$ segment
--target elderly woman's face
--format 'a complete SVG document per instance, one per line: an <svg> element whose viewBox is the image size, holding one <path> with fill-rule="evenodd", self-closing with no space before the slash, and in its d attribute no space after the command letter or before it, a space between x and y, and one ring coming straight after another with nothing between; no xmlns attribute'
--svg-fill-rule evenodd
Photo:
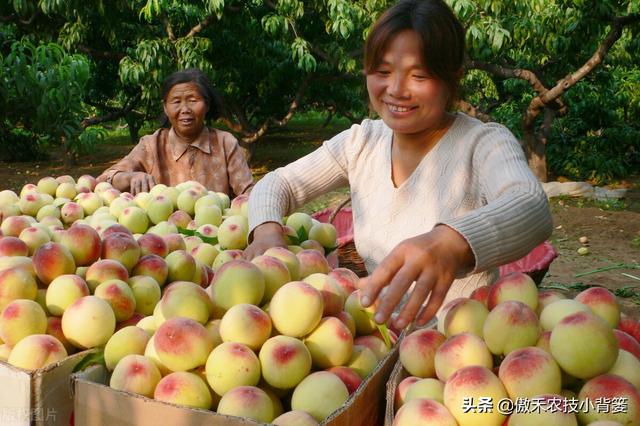
<svg viewBox="0 0 640 426"><path fill-rule="evenodd" d="M164 110L174 130L179 136L189 138L194 138L198 136L203 128L208 107L196 84L191 82L177 84L171 88L164 102Z"/></svg>

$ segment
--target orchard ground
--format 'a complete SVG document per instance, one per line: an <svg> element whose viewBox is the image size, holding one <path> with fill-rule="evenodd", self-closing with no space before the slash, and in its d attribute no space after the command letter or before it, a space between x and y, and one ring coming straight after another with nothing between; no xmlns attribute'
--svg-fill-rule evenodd
<svg viewBox="0 0 640 426"><path fill-rule="evenodd" d="M541 286L567 289L572 296L586 285L600 285L615 291L620 297L623 312L640 318L640 176L633 176L613 187L628 187L626 199L606 202L588 200L580 198L555 198L550 201L554 220L554 231L551 241L560 254L553 262ZM83 174L99 175L103 170L128 153L133 148L125 128L111 133L108 138L89 153L80 157L77 166L66 166L62 154L52 150L49 161L14 163L0 163L0 180L2 189L11 189L18 192L25 183L36 183L42 177L68 174L77 177ZM267 172L296 159L320 145L322 141L348 126L348 122L333 122L324 128L321 118L316 120L292 121L286 129L275 130L256 144L251 161L252 168L257 180ZM304 206L303 210L309 213L340 204L349 195L346 188L326 195ZM583 236L587 236L589 255L580 255L577 251L582 245L578 239ZM575 276L615 265L622 265L615 268L580 276Z"/></svg>

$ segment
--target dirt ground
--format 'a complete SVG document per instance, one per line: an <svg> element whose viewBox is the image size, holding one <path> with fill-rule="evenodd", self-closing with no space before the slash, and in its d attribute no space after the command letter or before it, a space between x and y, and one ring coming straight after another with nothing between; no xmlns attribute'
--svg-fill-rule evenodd
<svg viewBox="0 0 640 426"><path fill-rule="evenodd" d="M580 199L551 199L551 205L555 228L551 240L559 255L552 263L542 283L543 286L565 288L574 287L568 291L574 294L584 285L601 285L628 297L620 297L623 311L640 318L640 176L625 184L630 189L623 203L597 203ZM44 162L0 163L0 180L2 189L11 189L18 192L25 183L35 183L44 176L57 176L67 174L77 177L83 174L97 175L109 165L126 154L133 147L124 145L100 145L91 154L81 157L78 166L65 166L62 157L52 153L50 160ZM331 194L309 207L337 204L346 197L344 191ZM582 245L578 239L583 236L587 237L589 254L580 256L577 251ZM578 275L613 265L626 266L576 277ZM255 164L256 176L265 172L265 164Z"/></svg>

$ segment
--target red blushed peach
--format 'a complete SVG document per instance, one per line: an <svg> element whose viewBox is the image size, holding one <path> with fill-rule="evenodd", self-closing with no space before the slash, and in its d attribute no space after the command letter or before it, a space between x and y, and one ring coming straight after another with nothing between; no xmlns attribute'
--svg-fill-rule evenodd
<svg viewBox="0 0 640 426"><path fill-rule="evenodd" d="M390 351L390 347L387 347L383 339L380 337L372 335L366 336L359 336L354 340L354 344L359 345L365 346L372 350L380 362Z"/></svg>
<svg viewBox="0 0 640 426"><path fill-rule="evenodd" d="M167 245L165 241L161 236L151 233L146 233L137 240L140 247L142 256L149 254L155 254L163 258L168 255L168 249Z"/></svg>
<svg viewBox="0 0 640 426"><path fill-rule="evenodd" d="M445 331L444 322L446 315L451 308L464 301L468 298L459 297L461 298L456 298L452 300L447 303L442 307L440 309L437 315L438 320L437 321L437 331L444 335Z"/></svg>
<svg viewBox="0 0 640 426"><path fill-rule="evenodd" d="M142 319L146 318L146 316L138 312L134 312L132 316L128 319L120 322L117 322L116 325L115 331L118 331L123 328L130 326L136 326Z"/></svg>
<svg viewBox="0 0 640 426"><path fill-rule="evenodd" d="M640 361L633 355L625 350L621 349L620 348L616 362L612 368L606 374L614 374L626 379L638 389L640 389Z"/></svg>
<svg viewBox="0 0 640 426"><path fill-rule="evenodd" d="M296 254L296 256L300 262L299 277L302 279L314 273L320 273L327 274L331 270L324 255L315 250L305 249Z"/></svg>
<svg viewBox="0 0 640 426"><path fill-rule="evenodd" d="M75 273L76 267L74 259L70 251L63 245L51 242L43 245L34 253L32 260L35 271L40 281L47 285L57 277L61 275Z"/></svg>
<svg viewBox="0 0 640 426"><path fill-rule="evenodd" d="M309 414L303 411L289 411L279 416L272 421L273 424L279 426L318 426L318 422Z"/></svg>
<svg viewBox="0 0 640 426"><path fill-rule="evenodd" d="M63 246L67 247L71 253L77 266L85 266L93 264L100 257L102 248L102 242L97 232L90 226L79 224L72 226L62 234L60 242Z"/></svg>
<svg viewBox="0 0 640 426"><path fill-rule="evenodd" d="M11 302L18 299L27 299L34 300L37 295L37 284L34 276L30 273L22 269L14 267L0 271L0 313L5 306Z"/></svg>
<svg viewBox="0 0 640 426"><path fill-rule="evenodd" d="M125 356L116 364L110 379L110 387L114 389L135 393L149 397L153 397L155 388L162 378L160 372L152 360L142 355L136 354L130 354Z"/></svg>
<svg viewBox="0 0 640 426"><path fill-rule="evenodd" d="M362 378L351 368L344 366L336 366L325 370L336 375L340 378L347 388L350 395L354 393L358 388L362 382Z"/></svg>
<svg viewBox="0 0 640 426"><path fill-rule="evenodd" d="M270 385L279 389L290 389L294 387L304 378L308 375L311 368L312 362L311 356L308 349L300 340L293 337L280 335L269 338L260 349L259 356L263 378Z"/></svg>
<svg viewBox="0 0 640 426"><path fill-rule="evenodd" d="M583 312L578 312L563 319L555 326L551 333L550 344L551 353L562 369L573 376L582 379L588 379L607 372L615 363L618 353L618 343L614 333L607 322L594 314Z"/></svg>
<svg viewBox="0 0 640 426"><path fill-rule="evenodd" d="M19 341L12 349L7 361L10 364L23 369L32 370L43 368L50 364L57 362L67 357L67 353L64 347L60 341L54 337L46 334L36 334L27 336Z"/></svg>
<svg viewBox="0 0 640 426"><path fill-rule="evenodd" d="M51 315L57 316L61 316L68 307L79 298L89 295L89 289L84 279L74 274L65 274L57 277L50 283L45 295L45 301L47 309Z"/></svg>
<svg viewBox="0 0 640 426"><path fill-rule="evenodd" d="M343 310L347 295L342 288L334 279L326 274L320 273L314 273L304 278L303 281L311 285L322 293L324 305L323 316L334 316Z"/></svg>
<svg viewBox="0 0 640 426"><path fill-rule="evenodd" d="M513 300L509 300L499 304L491 310L485 321L483 328L483 336L487 346L492 353L496 355L505 355L514 350L520 348L534 345L538 340L541 331L537 316L531 307L521 302Z"/></svg>
<svg viewBox="0 0 640 426"><path fill-rule="evenodd" d="M563 294L558 291L554 290L542 290L544 291L539 291L538 296L538 305L536 309L536 313L537 313L539 317L543 309L550 304L556 301L561 300L566 298Z"/></svg>
<svg viewBox="0 0 640 426"><path fill-rule="evenodd" d="M262 389L252 386L240 386L231 390L223 395L218 405L217 411L219 414L249 418L262 423L270 423L274 417L274 408L270 398Z"/></svg>
<svg viewBox="0 0 640 426"><path fill-rule="evenodd" d="M479 337L470 333L461 333L450 338L445 342L439 346L435 354L434 361L435 371L437 376L440 380L445 381L456 371L464 367L474 365L479 365L489 369L493 367L493 358L485 342Z"/></svg>
<svg viewBox="0 0 640 426"><path fill-rule="evenodd" d="M185 371L193 369L205 364L210 353L213 348L213 339L210 334L203 325L191 319L178 317L166 320L157 330L154 336L154 346L159 359L166 367L173 371Z"/></svg>
<svg viewBox="0 0 640 426"><path fill-rule="evenodd" d="M481 337L483 336L483 325L489 313L488 309L479 301L471 299L467 299L451 307L447 312L444 322L445 335L448 337L462 333L469 332Z"/></svg>
<svg viewBox="0 0 640 426"><path fill-rule="evenodd" d="M40 305L33 300L19 299L10 303L5 307L0 315L0 339L5 343L11 346L15 346L19 341L29 335L36 334L43 334L46 332L47 324L46 314Z"/></svg>
<svg viewBox="0 0 640 426"><path fill-rule="evenodd" d="M354 338L356 335L356 327L355 322L353 318L349 313L345 311L340 311L335 317L341 320L347 327L351 333Z"/></svg>
<svg viewBox="0 0 640 426"><path fill-rule="evenodd" d="M29 256L29 248L25 242L20 239L16 237L10 236L4 236L0 238L0 256Z"/></svg>
<svg viewBox="0 0 640 426"><path fill-rule="evenodd" d="M338 284L344 289L347 295L358 289L359 278L356 273L346 268L335 268L327 274L335 279Z"/></svg>
<svg viewBox="0 0 640 426"><path fill-rule="evenodd" d="M124 321L130 318L133 314L135 312L136 302L134 295L128 283L116 279L112 279L99 284L94 291L94 295L108 302L115 314L116 322Z"/></svg>
<svg viewBox="0 0 640 426"><path fill-rule="evenodd" d="M292 281L290 272L284 262L279 259L265 255L260 255L250 261L261 270L265 280L265 291L262 302L263 303L269 302L277 290L285 284Z"/></svg>
<svg viewBox="0 0 640 426"><path fill-rule="evenodd" d="M490 289L490 286L487 285L476 288L470 295L469 298L480 302L486 307L488 307L488 297Z"/></svg>
<svg viewBox="0 0 640 426"><path fill-rule="evenodd" d="M521 272L514 272L507 275L500 277L490 288L487 300L487 307L491 310L499 304L503 302L512 300L521 302L530 307L535 312L538 302L538 291L535 283L531 277Z"/></svg>
<svg viewBox="0 0 640 426"><path fill-rule="evenodd" d="M152 277L162 287L166 282L168 275L168 267L165 260L160 256L153 254L148 254L141 257L138 262L134 267L132 271L132 276L144 275Z"/></svg>
<svg viewBox="0 0 640 426"><path fill-rule="evenodd" d="M620 320L620 309L615 295L607 289L602 287L593 287L583 291L577 295L574 299L586 305L597 315L609 323L613 328L617 327Z"/></svg>
<svg viewBox="0 0 640 426"><path fill-rule="evenodd" d="M259 383L261 375L261 368L259 359L253 351L244 344L232 342L226 342L217 346L213 349L208 357L205 368L206 380L216 394L222 396L233 388L240 386L254 386Z"/></svg>
<svg viewBox="0 0 640 426"><path fill-rule="evenodd" d="M394 408L396 412L405 402L406 393L409 387L413 384L422 379L414 376L408 376L401 381L396 388L394 399Z"/></svg>
<svg viewBox="0 0 640 426"><path fill-rule="evenodd" d="M539 317L541 326L544 331L550 331L555 327L557 323L565 317L577 312L592 312L589 307L573 299L561 299L549 303L540 313Z"/></svg>
<svg viewBox="0 0 640 426"><path fill-rule="evenodd" d="M526 347L528 348L519 349L508 354L500 365L499 372L499 377L503 383L510 397L514 400L517 398L525 398L547 393L556 394L561 391L561 370L551 355L543 349L535 347Z"/></svg>
<svg viewBox="0 0 640 426"><path fill-rule="evenodd" d="M186 245L184 239L182 235L178 233L169 233L162 236L166 243L168 248L169 253L179 250L186 250Z"/></svg>
<svg viewBox="0 0 640 426"><path fill-rule="evenodd" d="M115 234L107 237L103 238L102 252L101 259L111 259L120 262L130 272L138 262L141 255L141 250L139 244L131 237L124 236L123 234Z"/></svg>
<svg viewBox="0 0 640 426"><path fill-rule="evenodd" d="M364 380L369 374L371 374L378 364L378 359L372 350L365 346L359 345L354 345L351 357L345 365L351 368Z"/></svg>
<svg viewBox="0 0 640 426"><path fill-rule="evenodd" d="M192 282L188 281L177 281L170 284L165 290L160 301L159 306L161 316L166 319L178 317L189 318L197 321L202 324L206 324L214 308L210 298L204 289Z"/></svg>
<svg viewBox="0 0 640 426"><path fill-rule="evenodd" d="M212 402L212 398L209 389L203 379L196 374L189 372L173 372L162 378L158 383L154 391L154 399L175 404L204 409L210 409Z"/></svg>
<svg viewBox="0 0 640 426"><path fill-rule="evenodd" d="M634 319L621 313L620 323L618 325L618 329L627 333L636 339L636 341L640 343L640 321Z"/></svg>
<svg viewBox="0 0 640 426"><path fill-rule="evenodd" d="M408 402L400 408L393 421L393 426L413 426L418 425L457 426L456 420L448 409L443 405L436 401L428 399L417 399Z"/></svg>
<svg viewBox="0 0 640 426"><path fill-rule="evenodd" d="M628 351L640 360L640 343L627 333L618 329L614 329L613 331L619 344L619 348Z"/></svg>
<svg viewBox="0 0 640 426"><path fill-rule="evenodd" d="M223 341L228 342L236 342L244 344L253 350L257 351L270 336L272 328L271 320L268 314L256 306L248 304L239 304L230 308L224 315L221 320L220 327L220 335Z"/></svg>
<svg viewBox="0 0 640 426"><path fill-rule="evenodd" d="M68 354L76 353L77 348L70 343L64 334L62 328L62 322L61 317L47 317L47 325L46 334L53 336L61 342L65 348Z"/></svg>
<svg viewBox="0 0 640 426"><path fill-rule="evenodd" d="M167 220L168 222L173 224L177 227L184 228L191 222L193 218L186 212L182 210L176 210L171 214Z"/></svg>
<svg viewBox="0 0 640 426"><path fill-rule="evenodd" d="M435 367L434 362L437 349L445 342L446 338L442 333L432 329L425 328L417 330L409 334L401 341L399 351L399 359L405 369L410 375L422 378L431 377L435 377Z"/></svg>
<svg viewBox="0 0 640 426"><path fill-rule="evenodd" d="M100 346L104 346L115 331L115 316L112 308L107 302L95 296L86 296L77 300L66 309L62 317L62 327L64 334L73 345L79 348L91 348Z"/></svg>
<svg viewBox="0 0 640 426"><path fill-rule="evenodd" d="M589 404L589 410L581 410L578 414L578 419L581 424L590 424L595 421L604 420L616 421L624 425L636 425L640 424L640 391L625 379L615 375L609 374L605 374L593 378L585 383L579 392L578 399ZM593 404L597 401L614 401L612 400L624 401L624 410L600 410L594 409Z"/></svg>
<svg viewBox="0 0 640 426"><path fill-rule="evenodd" d="M87 188L91 191L95 191L94 190L97 184L97 182L96 178L90 175L85 174L85 175L80 176L77 180L77 185L82 186Z"/></svg>
<svg viewBox="0 0 640 426"><path fill-rule="evenodd" d="M265 251L264 255L270 256L276 258L280 260L286 265L290 272L291 280L295 281L300 279L300 262L296 255L290 251L286 248L282 247L271 247Z"/></svg>
<svg viewBox="0 0 640 426"><path fill-rule="evenodd" d="M5 237L9 236L17 238L24 229L30 227L32 222L28 216L23 215L19 216L11 216L4 218L0 227L3 236Z"/></svg>
<svg viewBox="0 0 640 426"><path fill-rule="evenodd" d="M347 327L338 319L334 317L327 317L322 319L316 328L309 334L305 337L304 342L312 357L313 364L320 368L327 368L345 364L351 358L353 346L353 337Z"/></svg>
<svg viewBox="0 0 640 426"><path fill-rule="evenodd" d="M507 392L498 377L485 367L475 365L465 367L457 371L446 381L444 391L444 405L448 408L459 425L474 425L501 426L506 417L497 409L496 405L500 400L508 398ZM465 409L465 402L470 400L477 404L480 398L489 398L494 405L492 409L481 412Z"/></svg>
<svg viewBox="0 0 640 426"><path fill-rule="evenodd" d="M93 292L98 285L103 282L112 279L118 279L122 281L127 281L129 278L129 274L125 266L117 261L109 259L102 259L89 266L85 273L85 280L91 292Z"/></svg>

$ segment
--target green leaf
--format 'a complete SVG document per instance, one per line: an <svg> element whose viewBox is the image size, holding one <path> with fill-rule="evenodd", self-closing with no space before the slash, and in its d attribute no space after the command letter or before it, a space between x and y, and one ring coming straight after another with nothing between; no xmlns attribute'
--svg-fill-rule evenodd
<svg viewBox="0 0 640 426"><path fill-rule="evenodd" d="M195 230L191 230L184 228L178 227L178 232L181 234L189 236L195 236L199 237L202 241L213 245L218 244L218 239L219 238L215 237L206 236L200 233Z"/></svg>
<svg viewBox="0 0 640 426"><path fill-rule="evenodd" d="M370 321L375 322L376 326L383 338L384 342L387 347L387 348L391 348L391 340L389 332L387 327L386 324L378 324L378 323L374 321L373 316L374 318L374 313L368 310L364 309L361 310L366 314Z"/></svg>
<svg viewBox="0 0 640 426"><path fill-rule="evenodd" d="M308 234L307 230L303 227L300 227L296 232L299 242L300 243L304 241L308 240Z"/></svg>
<svg viewBox="0 0 640 426"><path fill-rule="evenodd" d="M102 349L95 352L93 352L87 355L76 365L72 371L74 373L81 371L93 365L106 365L104 357L104 350Z"/></svg>

